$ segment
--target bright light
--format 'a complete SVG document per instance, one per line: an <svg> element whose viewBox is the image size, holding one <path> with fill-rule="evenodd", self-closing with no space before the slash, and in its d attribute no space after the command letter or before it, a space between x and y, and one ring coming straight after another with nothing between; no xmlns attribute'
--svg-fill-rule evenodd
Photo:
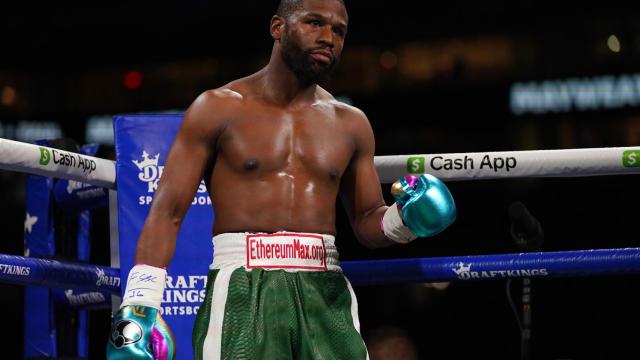
<svg viewBox="0 0 640 360"><path fill-rule="evenodd" d="M16 140L26 142L35 142L36 140L47 139L53 139L62 137L62 131L58 123L50 121L20 121L17 125L15 135Z"/></svg>
<svg viewBox="0 0 640 360"><path fill-rule="evenodd" d="M10 86L4 86L2 89L0 96L0 101L2 105L9 106L14 105L17 99L17 94L14 88Z"/></svg>
<svg viewBox="0 0 640 360"><path fill-rule="evenodd" d="M610 35L607 40L607 45L609 49L613 52L618 53L621 49L621 45L619 40L616 35Z"/></svg>
<svg viewBox="0 0 640 360"><path fill-rule="evenodd" d="M137 71L130 71L125 74L123 81L124 86L128 89L132 90L140 88L142 84L143 77L141 72Z"/></svg>
<svg viewBox="0 0 640 360"><path fill-rule="evenodd" d="M551 79L538 82L514 83L511 88L510 101L511 109L514 114L519 115L526 113L540 114L547 113L562 113L574 110L580 111L634 107L640 106L640 72L631 74L611 75L562 79Z"/></svg>
<svg viewBox="0 0 640 360"><path fill-rule="evenodd" d="M114 145L113 134L112 116L94 116L89 118L86 126L85 134L85 138L87 143L95 143L107 145Z"/></svg>

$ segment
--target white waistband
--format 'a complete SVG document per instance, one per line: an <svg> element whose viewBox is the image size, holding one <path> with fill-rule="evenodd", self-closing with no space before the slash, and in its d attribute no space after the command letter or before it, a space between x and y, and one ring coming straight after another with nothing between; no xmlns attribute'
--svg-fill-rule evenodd
<svg viewBox="0 0 640 360"><path fill-rule="evenodd" d="M335 243L335 236L324 234L283 232L275 233L226 233L213 236L214 256L210 269L218 269L231 267L235 268L244 267L248 269L261 268L270 270L281 269L288 271L322 271L326 270L341 271L339 264L339 256Z"/></svg>

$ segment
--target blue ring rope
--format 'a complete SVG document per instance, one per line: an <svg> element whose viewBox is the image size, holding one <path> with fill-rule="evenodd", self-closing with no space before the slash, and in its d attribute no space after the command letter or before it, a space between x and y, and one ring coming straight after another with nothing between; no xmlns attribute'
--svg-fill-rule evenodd
<svg viewBox="0 0 640 360"><path fill-rule="evenodd" d="M445 282L494 280L529 277L548 278L635 274L640 273L640 248L624 248L620 249L606 249L488 255L354 261L343 261L342 269L353 285L359 286L393 284L416 282ZM119 269L103 266L0 254L0 282L28 285L94 290L119 294L121 282Z"/></svg>
<svg viewBox="0 0 640 360"><path fill-rule="evenodd" d="M92 290L120 294L120 273L119 269L104 266L78 263L66 262L55 260L25 257L0 254L0 282L58 288L72 288L82 290Z"/></svg>
<svg viewBox="0 0 640 360"><path fill-rule="evenodd" d="M620 249L605 249L550 252L542 252L490 255L378 260L354 261L342 263L343 271L354 285L375 285L414 282L444 282L490 280L531 277L546 277L550 278L632 274L640 273L640 248L624 248Z"/></svg>

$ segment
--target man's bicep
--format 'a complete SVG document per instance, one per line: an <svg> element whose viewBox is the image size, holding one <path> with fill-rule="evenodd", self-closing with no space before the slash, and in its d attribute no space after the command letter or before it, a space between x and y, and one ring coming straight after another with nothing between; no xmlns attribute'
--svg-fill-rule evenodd
<svg viewBox="0 0 640 360"><path fill-rule="evenodd" d="M365 215L381 206L385 205L377 172L372 157L358 159L351 169L352 173L348 175L341 193L343 201L346 202L347 211L351 210L353 218L358 218Z"/></svg>
<svg viewBox="0 0 640 360"><path fill-rule="evenodd" d="M173 213L181 213L185 211L202 178L203 167L206 162L206 151L199 146L189 142L186 138L178 136L175 140L169 153L154 199L154 207L168 209Z"/></svg>
<svg viewBox="0 0 640 360"><path fill-rule="evenodd" d="M373 137L373 133L367 121L359 127L356 139L356 150L353 158L347 170L341 191L341 197L344 203L349 216L357 219L366 215L381 206L385 205L382 193L379 179L374 162L374 154L375 142Z"/></svg>
<svg viewBox="0 0 640 360"><path fill-rule="evenodd" d="M216 129L211 127L214 119L207 119L207 114L203 109L195 108L190 108L187 112L169 152L158 188L154 202L159 201L161 206L165 206L179 213L186 211L201 181L208 163L215 155Z"/></svg>

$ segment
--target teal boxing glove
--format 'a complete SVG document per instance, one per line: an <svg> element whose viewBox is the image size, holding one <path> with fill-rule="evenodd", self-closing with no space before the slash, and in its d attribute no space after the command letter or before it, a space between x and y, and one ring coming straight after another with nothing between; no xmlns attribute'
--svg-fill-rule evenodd
<svg viewBox="0 0 640 360"><path fill-rule="evenodd" d="M136 265L130 271L123 297L123 302L117 315L113 318L106 353L107 360L175 360L175 341L169 328L160 315L160 307L166 279L166 270L146 265Z"/></svg>
<svg viewBox="0 0 640 360"><path fill-rule="evenodd" d="M171 333L168 327L160 315L157 309L145 306L132 306L122 307L113 321L109 341L107 347L107 360L141 359L156 360L173 360L175 357L175 342Z"/></svg>
<svg viewBox="0 0 640 360"><path fill-rule="evenodd" d="M406 176L393 184L391 191L397 202L388 208L382 219L382 230L389 239L399 243L407 243L418 237L429 237L438 234L454 222L456 217L456 207L452 195L444 183L432 175L424 174L418 176Z"/></svg>

